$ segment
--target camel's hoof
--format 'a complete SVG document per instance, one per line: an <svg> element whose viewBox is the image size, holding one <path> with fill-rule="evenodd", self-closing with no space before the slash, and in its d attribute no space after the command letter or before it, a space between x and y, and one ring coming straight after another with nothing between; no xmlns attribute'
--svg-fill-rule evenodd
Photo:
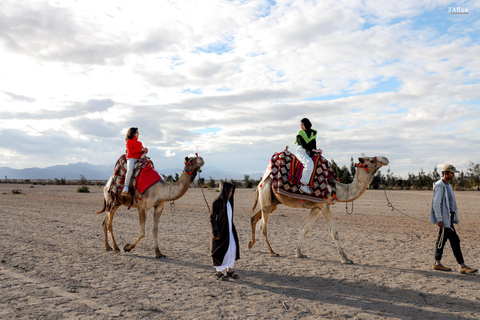
<svg viewBox="0 0 480 320"><path fill-rule="evenodd" d="M126 244L124 247L124 251L127 252L131 251L132 249L131 250L131 245L130 244Z"/></svg>
<svg viewBox="0 0 480 320"><path fill-rule="evenodd" d="M118 252L122 251L117 247L113 250L118 253Z"/></svg>
<svg viewBox="0 0 480 320"><path fill-rule="evenodd" d="M105 251L109 252L107 251L112 251L112 248L111 247L107 247L106 246Z"/></svg>
<svg viewBox="0 0 480 320"><path fill-rule="evenodd" d="M279 255L279 254L272 252L274 253L270 253L270 256L273 257L278 257Z"/></svg>
<svg viewBox="0 0 480 320"><path fill-rule="evenodd" d="M348 259L343 261L342 260L342 264L354 264L352 260Z"/></svg>
<svg viewBox="0 0 480 320"><path fill-rule="evenodd" d="M158 259L166 258L166 256L162 254L156 254L155 258Z"/></svg>
<svg viewBox="0 0 480 320"><path fill-rule="evenodd" d="M248 245L248 249L251 249L255 243L256 242L250 241Z"/></svg>
<svg viewBox="0 0 480 320"><path fill-rule="evenodd" d="M307 258L307 255L306 255L302 253L297 253L297 258Z"/></svg>

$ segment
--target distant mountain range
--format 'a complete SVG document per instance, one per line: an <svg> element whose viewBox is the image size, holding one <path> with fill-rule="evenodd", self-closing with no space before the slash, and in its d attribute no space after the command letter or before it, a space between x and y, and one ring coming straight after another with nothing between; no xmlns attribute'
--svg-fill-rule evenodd
<svg viewBox="0 0 480 320"><path fill-rule="evenodd" d="M80 180L82 175L88 180L105 180L109 179L113 171L112 165L93 165L88 163L80 162L75 164L59 165L43 168L36 168L14 169L7 167L0 167L0 181L5 178L12 179L52 179ZM214 168L203 168L201 175L205 180L209 180L211 176L214 180L226 179L243 180L245 175L249 175L250 179L258 180L262 177L263 173L247 173L229 172ZM170 168L157 170L161 175L173 175L182 173L183 168Z"/></svg>

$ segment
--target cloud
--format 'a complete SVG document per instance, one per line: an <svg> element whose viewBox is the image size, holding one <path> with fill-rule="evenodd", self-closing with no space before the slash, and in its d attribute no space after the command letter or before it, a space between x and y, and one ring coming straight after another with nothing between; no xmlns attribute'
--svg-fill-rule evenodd
<svg viewBox="0 0 480 320"><path fill-rule="evenodd" d="M19 95L9 92L3 91L4 95L5 94L14 100L19 101L31 102L35 102L37 100L35 99L30 97L22 96L24 95Z"/></svg>
<svg viewBox="0 0 480 320"><path fill-rule="evenodd" d="M56 110L34 110L27 112L16 112L12 110L2 113L2 117L5 119L20 119L27 120L25 119L40 120L48 120L72 118L85 115L96 112L104 112L113 106L115 102L108 100L90 100L84 103L69 103L63 106L61 106ZM25 98L21 99L17 97L17 100L25 101Z"/></svg>
<svg viewBox="0 0 480 320"><path fill-rule="evenodd" d="M447 13L450 2L418 1L409 0L395 3L326 1L319 3L308 1L179 1L158 3L150 1L68 2L30 1L28 6L22 2L7 0L0 5L0 67L5 75L0 83L0 138L13 140L1 145L5 159L0 158L0 165L11 164L17 167L44 166L82 161L98 164L113 163L124 150L124 134L129 127L139 127L142 141L157 165L164 168L179 166L184 156L196 152L205 156L206 165L238 171L262 172L272 154L288 146L294 150L293 138L303 117L308 117L319 132L318 144L326 156L340 164L348 164L362 154L388 156L393 173L403 175L423 168L427 171L447 159L460 167L469 161L480 162L479 156L473 152L480 144L479 132L480 70L478 34L479 25L473 14L453 18Z"/></svg>

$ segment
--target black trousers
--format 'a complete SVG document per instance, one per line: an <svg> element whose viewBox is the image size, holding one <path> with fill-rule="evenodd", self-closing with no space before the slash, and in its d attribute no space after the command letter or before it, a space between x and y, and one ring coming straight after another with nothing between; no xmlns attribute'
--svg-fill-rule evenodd
<svg viewBox="0 0 480 320"><path fill-rule="evenodd" d="M455 257L458 264L463 264L464 260L460 246L460 239L454 228L453 223L453 213L451 219L451 228L439 228L439 233L435 245L435 260L441 260L442 258L445 245L446 241L449 240L452 249ZM442 234L442 230L444 230L443 241L441 241Z"/></svg>

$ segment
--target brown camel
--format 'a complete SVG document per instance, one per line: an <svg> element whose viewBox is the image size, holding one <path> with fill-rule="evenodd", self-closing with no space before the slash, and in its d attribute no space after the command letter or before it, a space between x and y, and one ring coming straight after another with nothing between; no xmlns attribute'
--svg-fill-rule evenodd
<svg viewBox="0 0 480 320"><path fill-rule="evenodd" d="M154 207L153 224L153 234L155 246L155 257L160 258L165 257L160 251L158 243L158 224L165 203L179 199L185 194L197 175L197 173L204 164L204 159L198 157L185 158L186 163L183 172L178 181L172 184L168 184L163 182L158 182L154 184L141 195L137 190L135 190L133 207L138 209L140 228L140 234L136 240L131 244L125 245L124 250L126 252L133 250L138 243L145 237L145 225L147 212ZM103 224L106 251L111 251L112 249L109 244L108 239L108 232L110 232L114 250L118 252L120 251L113 234L113 217L118 208L122 205L129 206L132 200L130 196L123 196L119 195L118 199L120 203L112 208L111 211L107 211ZM106 204L108 197L107 186L104 189L104 208L100 211L95 213L98 214L106 211Z"/></svg>
<svg viewBox="0 0 480 320"><path fill-rule="evenodd" d="M317 215L321 211L329 227L330 233L336 244L341 257L342 263L347 264L353 263L346 255L342 247L338 238L338 234L331 213L330 208L333 198L329 195L325 202L321 203L309 201L303 201L280 194L274 192L272 188L272 179L268 177L262 180L256 190L255 201L252 211L254 211L259 199L260 203L260 210L251 217L251 221L252 239L249 243L249 250L255 243L255 230L257 222L262 219L260 229L270 253L271 256L278 256L271 247L267 235L267 229L268 215L274 211L280 203L281 204L295 208L310 209L310 212L301 232L296 248L296 255L300 258L306 257L301 250L304 238ZM362 168L355 173L354 180L351 184L345 184L336 182L336 198L338 202L350 202L360 197L365 191L371 182L378 169L383 166L388 165L389 161L386 157L381 156L377 157L360 157L359 161Z"/></svg>

